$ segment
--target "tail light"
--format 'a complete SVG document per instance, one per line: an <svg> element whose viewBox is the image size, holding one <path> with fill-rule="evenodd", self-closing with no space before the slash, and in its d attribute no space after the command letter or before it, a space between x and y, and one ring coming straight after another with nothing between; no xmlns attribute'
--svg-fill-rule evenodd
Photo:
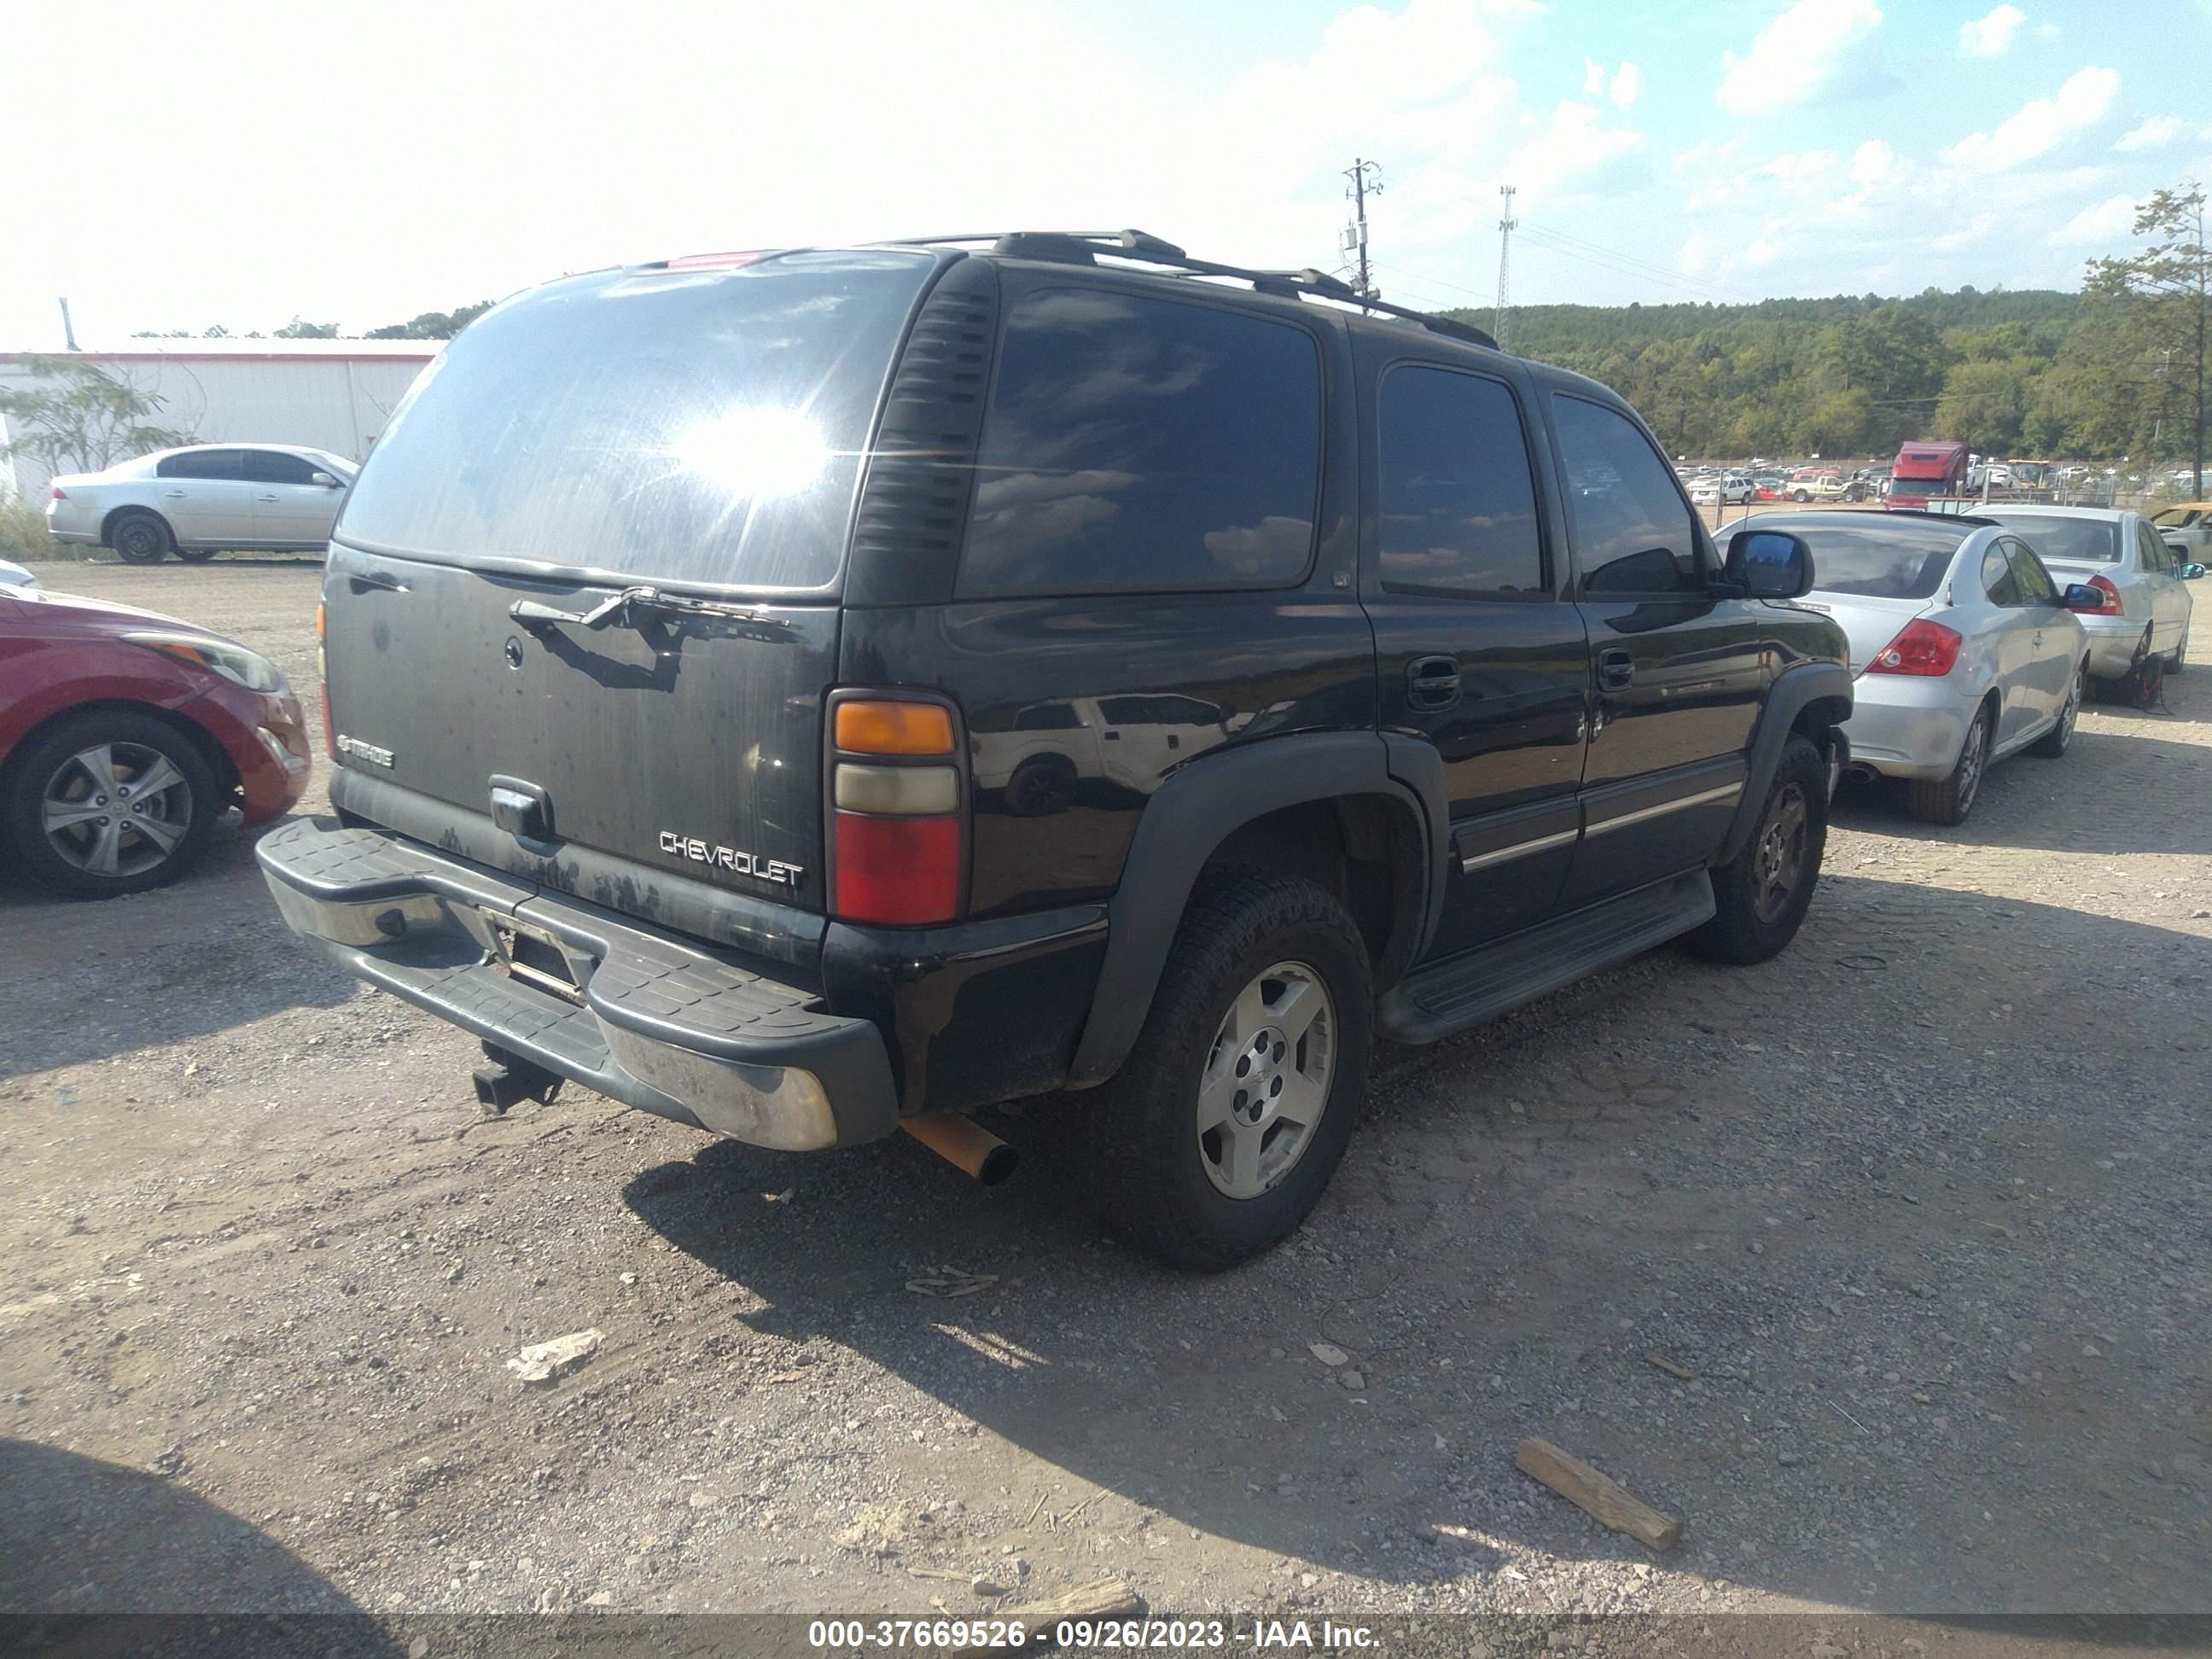
<svg viewBox="0 0 2212 1659"><path fill-rule="evenodd" d="M2124 602L2118 587L2110 579L2101 574L2094 574L2086 585L2096 590L2101 598L2095 612L2082 614L2124 615Z"/></svg>
<svg viewBox="0 0 2212 1659"><path fill-rule="evenodd" d="M842 921L920 926L951 920L959 913L966 862L964 800L952 711L942 703L903 699L849 698L831 702L831 795L833 812L830 908Z"/></svg>
<svg viewBox="0 0 2212 1659"><path fill-rule="evenodd" d="M51 499L57 501L68 500L65 491L57 484L50 486L50 492Z"/></svg>
<svg viewBox="0 0 2212 1659"><path fill-rule="evenodd" d="M319 602L315 615L315 627L318 641L318 679L322 724L327 758L335 764L338 757L328 684L327 672L325 607Z"/></svg>
<svg viewBox="0 0 2212 1659"><path fill-rule="evenodd" d="M1869 661L1865 672L1933 677L1947 676L1955 665L1964 639L1958 631L1923 618L1912 621Z"/></svg>

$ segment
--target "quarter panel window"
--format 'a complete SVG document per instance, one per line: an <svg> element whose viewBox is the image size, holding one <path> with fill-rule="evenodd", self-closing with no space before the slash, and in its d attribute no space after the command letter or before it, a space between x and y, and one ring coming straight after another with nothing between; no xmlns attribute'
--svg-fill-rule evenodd
<svg viewBox="0 0 2212 1659"><path fill-rule="evenodd" d="M2017 605L2022 602L2020 588L2012 567L1999 545L1993 544L1985 550L1982 563L1981 580L1986 595L1992 604L2002 606Z"/></svg>
<svg viewBox="0 0 2212 1659"><path fill-rule="evenodd" d="M2141 553L2141 562L2145 571L2161 574L2169 568L2169 563L2165 545L2155 532L2147 525L2139 523L2137 526L2137 538Z"/></svg>
<svg viewBox="0 0 2212 1659"><path fill-rule="evenodd" d="M1705 585L1699 544L1692 519L1670 471L1635 424L1615 410L1577 397L1555 394L1553 404L1565 468L1577 563L1583 591L1594 596L1702 592Z"/></svg>
<svg viewBox="0 0 2212 1659"><path fill-rule="evenodd" d="M1272 588L1298 582L1312 559L1319 488L1322 397L1318 343L1301 326L1204 306L1072 288L1033 292L1010 308L984 434L957 592L963 597Z"/></svg>
<svg viewBox="0 0 2212 1659"><path fill-rule="evenodd" d="M1381 577L1385 588L1471 596L1528 597L1547 593L1530 459L1516 398L1504 384L1485 377L1431 367L1401 365L1387 373L1380 396L1379 477Z"/></svg>

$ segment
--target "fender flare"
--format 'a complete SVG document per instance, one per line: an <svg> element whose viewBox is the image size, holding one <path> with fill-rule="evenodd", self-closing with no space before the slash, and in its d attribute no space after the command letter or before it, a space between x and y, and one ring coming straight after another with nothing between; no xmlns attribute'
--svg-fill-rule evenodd
<svg viewBox="0 0 2212 1659"><path fill-rule="evenodd" d="M1732 863L1747 845L1761 813L1784 748L1802 712L1815 703L1826 703L1826 725L1839 726L1849 717L1852 702L1851 675L1844 665L1830 662L1807 662L1792 665L1778 676L1769 690L1747 754L1747 780L1723 847L1712 861L1717 866Z"/></svg>
<svg viewBox="0 0 2212 1659"><path fill-rule="evenodd" d="M1285 807L1346 796L1381 796L1400 802L1419 825L1422 844L1419 885L1411 904L1401 903L1401 924L1394 928L1392 958L1410 958L1431 934L1443 888L1437 863L1445 850L1442 764L1432 748L1369 731L1285 736L1205 757L1173 774L1155 792L1143 811L1109 910L1108 943L1093 997L1066 1083L1071 1090L1097 1086L1118 1071L1142 1028L1198 876L1216 848L1239 827Z"/></svg>

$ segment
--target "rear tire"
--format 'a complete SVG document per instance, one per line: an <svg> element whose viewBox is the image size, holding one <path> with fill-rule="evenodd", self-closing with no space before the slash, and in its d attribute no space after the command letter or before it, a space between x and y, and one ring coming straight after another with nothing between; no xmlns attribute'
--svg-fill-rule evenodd
<svg viewBox="0 0 2212 1659"><path fill-rule="evenodd" d="M1115 1078L1081 1104L1096 1200L1108 1228L1139 1249L1176 1267L1218 1272L1261 1254L1297 1229L1328 1186L1356 1126L1366 1084L1372 1028L1372 990L1368 952L1357 926L1334 896L1312 882L1253 870L1203 876L1191 901L1137 1042Z"/></svg>
<svg viewBox="0 0 2212 1659"><path fill-rule="evenodd" d="M1806 737L1792 736L1785 745L1750 842L1733 862L1710 871L1717 914L1686 939L1692 949L1711 959L1743 965L1766 961L1787 948L1802 924L1818 881L1828 818L1828 765L1818 749Z"/></svg>
<svg viewBox="0 0 2212 1659"><path fill-rule="evenodd" d="M1971 813L1987 769L1992 723L1987 702L1978 709L1952 772L1943 780L1908 781L1908 805L1914 817L1945 826L1961 825Z"/></svg>
<svg viewBox="0 0 2212 1659"><path fill-rule="evenodd" d="M174 539L167 523L155 513L136 510L119 516L110 528L108 541L123 561L135 564L156 563L174 549Z"/></svg>
<svg viewBox="0 0 2212 1659"><path fill-rule="evenodd" d="M2056 726L2031 746L2030 752L2040 757L2059 758L2067 752L2077 722L2080 708L2086 696L2088 674L2086 659L2077 665Z"/></svg>
<svg viewBox="0 0 2212 1659"><path fill-rule="evenodd" d="M182 876L200 860L226 804L212 769L191 739L161 720L126 708L104 708L62 719L21 747L9 764L6 798L0 805L8 835L26 872L52 890L73 898L107 898L159 887Z"/></svg>

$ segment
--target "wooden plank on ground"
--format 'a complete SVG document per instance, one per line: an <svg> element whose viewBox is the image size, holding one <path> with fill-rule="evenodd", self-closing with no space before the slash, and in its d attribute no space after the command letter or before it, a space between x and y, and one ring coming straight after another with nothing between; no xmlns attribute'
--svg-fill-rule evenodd
<svg viewBox="0 0 2212 1659"><path fill-rule="evenodd" d="M1591 1465L1540 1438L1530 1437L1521 1443L1516 1460L1518 1468L1587 1511L1607 1527L1629 1534L1656 1550L1667 1550L1680 1540L1682 1522L1649 1505Z"/></svg>

